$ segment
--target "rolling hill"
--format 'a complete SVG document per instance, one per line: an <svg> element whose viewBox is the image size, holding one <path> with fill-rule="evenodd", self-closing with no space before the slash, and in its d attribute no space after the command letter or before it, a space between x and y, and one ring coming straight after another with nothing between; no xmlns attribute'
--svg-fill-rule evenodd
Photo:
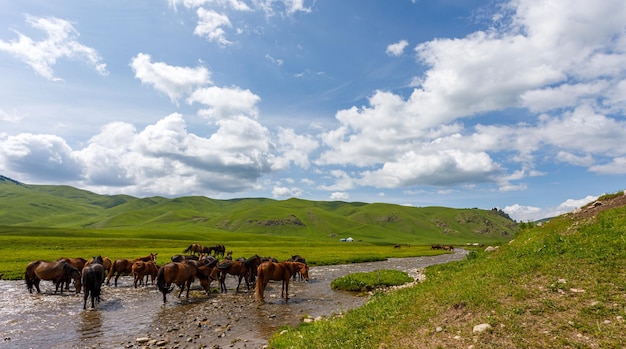
<svg viewBox="0 0 626 349"><path fill-rule="evenodd" d="M390 235L399 243L410 243L485 242L510 240L518 232L518 225L502 212L497 210L459 209L440 207L414 207L377 203L309 201L300 199L276 200L264 198L254 198L219 200L198 196L171 198L158 197L138 198L126 195L102 195L68 186L24 184L0 175L0 226L96 229L152 229L191 232L216 231L305 237L310 239L351 237L375 244L379 242L388 244Z"/></svg>

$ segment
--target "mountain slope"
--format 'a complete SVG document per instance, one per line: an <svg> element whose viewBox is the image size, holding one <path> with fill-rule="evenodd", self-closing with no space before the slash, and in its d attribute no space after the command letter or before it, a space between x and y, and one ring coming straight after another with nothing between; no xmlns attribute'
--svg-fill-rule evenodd
<svg viewBox="0 0 626 349"><path fill-rule="evenodd" d="M498 211L473 209L456 209L441 207L425 207L421 208L379 203L318 202L299 199L277 200L262 198L219 200L198 196L169 199L162 197L137 198L126 195L101 195L69 186L27 185L5 178L0 181L0 225L60 228L94 228L101 229L116 228L194 231L221 230L231 232L279 235L289 236L294 235L309 239L336 239L350 236L357 240L366 240L372 243L387 241L391 235L400 243L460 242L504 241L513 237L518 229L517 224Z"/></svg>

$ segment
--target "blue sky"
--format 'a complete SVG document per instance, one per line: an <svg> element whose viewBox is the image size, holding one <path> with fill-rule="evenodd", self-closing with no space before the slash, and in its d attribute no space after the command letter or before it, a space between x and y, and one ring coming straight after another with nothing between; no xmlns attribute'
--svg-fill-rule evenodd
<svg viewBox="0 0 626 349"><path fill-rule="evenodd" d="M474 1L447 0L339 1L269 0L45 1L0 2L0 174L31 184L66 184L104 194L122 193L141 197L201 195L219 199L257 197L397 203L401 205L500 208L517 220L533 220L571 211L602 194L625 190L626 168L626 8L621 1L554 0Z"/></svg>

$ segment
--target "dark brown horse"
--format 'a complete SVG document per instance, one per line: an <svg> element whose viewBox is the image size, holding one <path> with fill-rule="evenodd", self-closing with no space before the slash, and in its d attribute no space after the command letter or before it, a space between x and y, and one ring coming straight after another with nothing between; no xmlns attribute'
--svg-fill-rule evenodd
<svg viewBox="0 0 626 349"><path fill-rule="evenodd" d="M84 289L84 304L83 309L86 309L87 299L91 296L91 308L95 308L95 301L100 302L100 297L102 284L104 283L105 275L103 264L103 259L100 255L91 259L91 263L85 266L82 271L82 282Z"/></svg>
<svg viewBox="0 0 626 349"><path fill-rule="evenodd" d="M193 261L189 261L185 262L173 262L166 264L159 269L157 277L157 287L163 295L163 302L166 303L166 295L171 292L174 288L172 284L179 286L180 290L178 297L180 298L185 287L187 288L186 294L186 298L189 298L190 287L196 277L198 277L202 286L207 293L209 293L210 289L209 279L207 275L208 271L207 269L199 270L199 262Z"/></svg>
<svg viewBox="0 0 626 349"><path fill-rule="evenodd" d="M101 257L102 259L102 264L105 271L105 274L109 271L112 264L112 262L110 258L106 257ZM94 257L90 259L85 263L85 266L87 266L94 262L94 258L96 257Z"/></svg>
<svg viewBox="0 0 626 349"><path fill-rule="evenodd" d="M145 279L145 285L149 284L148 283L148 278L151 277L151 282L153 285L157 276L159 267L152 261L144 262L146 261L135 261L131 267L131 272L134 277L134 287L137 288L138 284L143 284Z"/></svg>
<svg viewBox="0 0 626 349"><path fill-rule="evenodd" d="M41 293L39 285L41 280L51 280L55 285L55 293L57 293L60 287L62 295L63 293L63 283L67 282L68 284L73 278L75 286L76 293L80 293L82 285L81 282L81 274L77 269L64 261L51 262L38 260L30 263L27 266L25 274L25 279L29 292L33 293L33 286L35 287L38 293Z"/></svg>
<svg viewBox="0 0 626 349"><path fill-rule="evenodd" d="M255 298L260 302L264 302L264 292L269 280L282 281L282 286L281 297L285 298L287 301L289 297L288 288L290 279L296 272L300 272L305 279L308 280L308 265L299 262L287 261L276 263L267 261L269 262L263 262L257 269L257 279L255 293Z"/></svg>
<svg viewBox="0 0 626 349"><path fill-rule="evenodd" d="M256 268L261 262L261 258L257 255L256 255L242 261L236 261L226 260L218 264L217 267L220 273L220 291L226 294L227 290L225 283L225 279L227 274L234 275L238 277L238 284L236 288L236 292L239 292L239 287L242 279L245 280L247 289L250 290L251 270L252 268Z"/></svg>
<svg viewBox="0 0 626 349"><path fill-rule="evenodd" d="M144 257L140 257L133 260L123 259L119 259L112 263L108 274L106 284L110 286L110 279L115 275L114 285L117 287L117 282L119 278L122 274L132 274L132 264L137 261L151 261L156 262L156 257L158 253L156 254L151 253L150 255Z"/></svg>
<svg viewBox="0 0 626 349"><path fill-rule="evenodd" d="M203 252L203 247L199 244L191 244L190 246L183 251L183 253L194 254L199 254Z"/></svg>

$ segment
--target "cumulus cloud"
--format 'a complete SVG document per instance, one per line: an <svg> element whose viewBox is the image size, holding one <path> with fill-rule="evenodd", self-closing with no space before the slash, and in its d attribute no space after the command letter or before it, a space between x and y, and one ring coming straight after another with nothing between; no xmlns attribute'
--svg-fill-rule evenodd
<svg viewBox="0 0 626 349"><path fill-rule="evenodd" d="M10 136L0 140L0 166L4 169L25 174L27 177L38 180L57 180L61 178L68 181L80 178L83 164L81 159L77 156L63 139L57 136L51 135L43 135L24 133L14 136Z"/></svg>
<svg viewBox="0 0 626 349"><path fill-rule="evenodd" d="M16 173L29 180L64 179L80 183L82 187L107 193L117 190L130 194L141 195L184 195L207 192L220 193L258 189L258 178L272 171L273 148L269 131L257 122L245 117L217 121L218 130L207 138L201 137L187 131L187 126L181 114L174 113L141 130L128 123L116 122L104 126L98 134L92 137L84 148L77 150L72 149L58 136L24 134L0 139L0 166L11 173ZM292 187L292 194L298 191Z"/></svg>
<svg viewBox="0 0 626 349"><path fill-rule="evenodd" d="M319 147L318 141L310 135L298 135L293 129L279 128L278 135L278 142L277 146L282 156L274 161L274 165L276 169L284 169L289 167L289 163L292 162L301 168L308 169L310 165L309 155Z"/></svg>
<svg viewBox="0 0 626 349"><path fill-rule="evenodd" d="M575 210L593 201L597 200L598 196L589 195L581 199L569 199L555 207L551 207L543 208L531 206L525 206L517 204L504 207L502 210L506 213L513 219L520 222L530 222L558 216Z"/></svg>
<svg viewBox="0 0 626 349"><path fill-rule="evenodd" d="M39 17L26 15L26 22L34 28L44 31L47 36L44 40L37 41L17 31L18 39L8 42L0 39L0 51L8 52L31 67L36 73L49 80L63 80L54 75L53 67L59 59L64 58L79 60L86 63L102 75L107 75L106 65L96 50L82 44L78 41L79 33L69 21L53 17Z"/></svg>
<svg viewBox="0 0 626 349"><path fill-rule="evenodd" d="M339 201L347 201L351 198L350 197L349 193L343 192L332 192L329 198L330 200Z"/></svg>
<svg viewBox="0 0 626 349"><path fill-rule="evenodd" d="M392 44L388 45L386 49L386 54L390 56L396 56L394 57L400 56L403 54L405 49L409 44L407 40L400 40L399 42Z"/></svg>
<svg viewBox="0 0 626 349"><path fill-rule="evenodd" d="M192 93L188 99L188 103L199 103L208 106L209 108L200 110L198 115L213 119L229 118L244 115L255 117L259 114L256 105L260 101L260 97L253 93L249 90L236 87L229 88L225 87L217 87L213 86L211 87L198 89Z"/></svg>
<svg viewBox="0 0 626 349"><path fill-rule="evenodd" d="M303 190L297 187L288 187L277 184L272 190L272 196L276 198L281 198L298 197L302 195L303 194Z"/></svg>
<svg viewBox="0 0 626 349"><path fill-rule="evenodd" d="M390 91L375 91L365 104L338 111L335 116L340 125L320 135L324 148L315 164L363 167L355 179L359 184L384 188L407 187L421 185L449 186L490 182L505 191L526 189L526 183L514 183L539 172L537 159L566 162L602 173L615 173L626 152L619 140L625 139L626 124L614 115L626 109L626 99L619 94L626 91L626 37L623 26L626 10L617 0L599 5L583 1L553 1L546 7L534 0L509 2L497 16L499 22L488 30L475 32L461 38L431 40L415 46L416 62L426 68L423 74L414 78L414 89L407 97ZM477 124L470 128L465 126L484 115L502 115L499 122L489 126ZM393 55L405 47L400 42L389 46L388 53ZM524 122L510 123L508 116L524 114ZM512 176L520 168L522 176Z"/></svg>
<svg viewBox="0 0 626 349"><path fill-rule="evenodd" d="M225 37L226 33L222 27L231 27L232 25L227 15L215 11L202 8L197 9L198 23L194 31L195 35L206 37L210 41L216 42L222 45L227 45L232 43Z"/></svg>
<svg viewBox="0 0 626 349"><path fill-rule="evenodd" d="M194 68L176 66L172 66L162 62L153 62L150 54L140 53L133 58L130 64L135 74L135 77L145 84L151 85L159 91L166 94L172 102L176 103L183 96L192 92L194 88L211 83L210 72L207 68L201 66Z"/></svg>

